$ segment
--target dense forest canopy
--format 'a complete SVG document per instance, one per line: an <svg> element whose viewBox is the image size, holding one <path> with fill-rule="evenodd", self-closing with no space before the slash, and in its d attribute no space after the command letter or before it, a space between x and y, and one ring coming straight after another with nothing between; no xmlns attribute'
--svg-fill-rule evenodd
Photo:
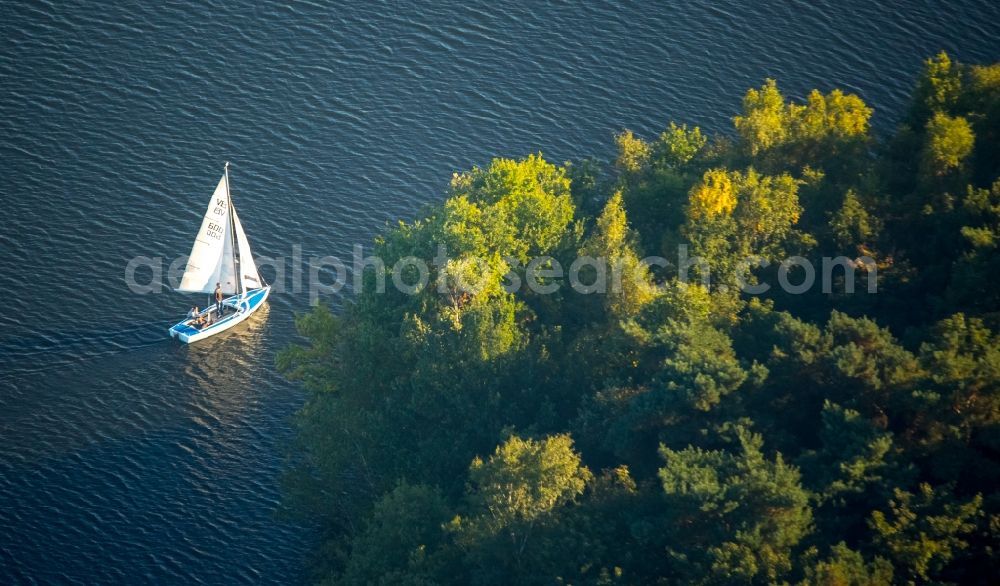
<svg viewBox="0 0 1000 586"><path fill-rule="evenodd" d="M672 123L656 138L619 133L615 161L582 160L558 166L535 154L519 160L498 159L454 176L447 199L417 221L389 229L375 244L386 267L413 256L432 267L426 287L381 287L374 267L339 316L320 306L296 321L305 341L278 356L279 369L308 388L287 483L290 508L320 520L326 539L315 564L316 581L354 584L773 584L987 583L1000 573L1000 289L1000 65L960 65L943 53L927 60L905 119L894 136L880 140L870 133L872 110L856 94L814 91L801 103L784 96L773 79L747 92L730 136L707 137L699 128ZM581 257L608 259L621 279L601 293L557 284L553 266L570 267ZM838 257L853 261L830 272L835 282L801 291L777 285L806 279L804 265ZM687 278L679 249L710 279ZM605 275L591 264L580 269L582 283L594 283ZM789 273L782 259L801 258ZM430 262L445 247L447 263ZM848 267L859 285L849 293ZM876 275L877 293L863 285ZM643 262L658 255L671 263Z"/></svg>

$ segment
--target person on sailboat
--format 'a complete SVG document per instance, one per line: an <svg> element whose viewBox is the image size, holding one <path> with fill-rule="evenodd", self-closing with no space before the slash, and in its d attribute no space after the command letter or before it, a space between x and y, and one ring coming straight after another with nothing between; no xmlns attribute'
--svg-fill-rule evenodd
<svg viewBox="0 0 1000 586"><path fill-rule="evenodd" d="M216 287L214 293L216 301L216 307L218 316L221 318L223 313L223 303L222 305L223 297L223 293L221 288L221 284L217 282Z"/></svg>
<svg viewBox="0 0 1000 586"><path fill-rule="evenodd" d="M226 330L242 322L265 303L272 288L262 279L254 262L248 241L230 194L228 164L215 189L202 218L202 223L195 238L182 279L176 289L182 292L207 295L208 305L195 317L187 316L169 329L170 336L186 343L193 343ZM231 296L234 311L226 317L225 300ZM222 279L226 279L227 285L225 291L221 286ZM212 279L219 279L214 288L211 284ZM213 293L215 306L213 311Z"/></svg>

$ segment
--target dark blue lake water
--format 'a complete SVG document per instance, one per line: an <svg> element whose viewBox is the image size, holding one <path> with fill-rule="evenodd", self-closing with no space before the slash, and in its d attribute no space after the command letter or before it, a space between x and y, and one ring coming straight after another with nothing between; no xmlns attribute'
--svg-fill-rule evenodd
<svg viewBox="0 0 1000 586"><path fill-rule="evenodd" d="M725 131L745 89L774 76L787 95L802 96L814 87L855 91L875 108L875 127L888 132L899 116L922 59L942 48L969 62L997 60L1000 5L995 2L909 3L905 9L854 1L696 2L506 5L480 1L417 5L409 3L233 2L5 2L0 8L0 455L0 583L294 583L305 579L303 567L317 536L309 525L276 519L284 447L290 437L289 418L303 402L303 392L274 373L274 353L294 339L293 314L309 307L307 292L274 293L266 310L235 331L188 348L167 339L166 328L196 299L172 292L138 295L125 282L125 264L138 255L169 260L187 253L224 160L230 160L234 199L257 255L280 256L350 256L353 243L365 243L388 221L412 217L422 205L440 200L452 172L499 157L540 151L553 161L612 154L612 134L625 126L650 136L672 120Z"/></svg>

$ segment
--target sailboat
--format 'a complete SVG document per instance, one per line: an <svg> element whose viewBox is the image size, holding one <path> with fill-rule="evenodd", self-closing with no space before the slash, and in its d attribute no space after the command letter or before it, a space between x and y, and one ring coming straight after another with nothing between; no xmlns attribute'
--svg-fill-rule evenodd
<svg viewBox="0 0 1000 586"><path fill-rule="evenodd" d="M186 343L192 343L225 331L246 320L265 303L271 288L260 275L253 259L249 243L231 198L228 169L229 163L225 162L225 171L212 196L190 254L178 291L192 293L203 293L211 296L209 307L180 321L169 329L170 336ZM225 295L221 315L217 310L214 296L217 285Z"/></svg>

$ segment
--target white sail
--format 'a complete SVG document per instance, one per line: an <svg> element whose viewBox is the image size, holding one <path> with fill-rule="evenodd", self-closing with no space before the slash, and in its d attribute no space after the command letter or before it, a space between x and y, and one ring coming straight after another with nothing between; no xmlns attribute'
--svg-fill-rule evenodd
<svg viewBox="0 0 1000 586"><path fill-rule="evenodd" d="M231 229L227 234L226 242L224 243L223 252L219 262L219 267L217 278L211 282L213 293L214 291L215 283L220 283L222 292L227 295L239 293L237 280L235 248Z"/></svg>
<svg viewBox="0 0 1000 586"><path fill-rule="evenodd" d="M232 240L230 232L230 220L228 214L230 209L227 179L224 175L216 188L210 201L190 254L187 265L178 290L186 292L212 293L215 289L216 283L221 281L223 260L228 250L229 265L233 265L232 256ZM234 269L230 268L230 276Z"/></svg>
<svg viewBox="0 0 1000 586"><path fill-rule="evenodd" d="M244 291L259 288L264 286L252 256L249 243L237 213L234 206L233 211L233 222L235 226L236 239L238 245L240 270L242 281L242 287Z"/></svg>
<svg viewBox="0 0 1000 586"><path fill-rule="evenodd" d="M228 169L229 163L225 163L227 172L217 186L206 211L178 291L213 294L218 282L225 296L237 295L223 300L222 307L217 311L214 306L201 312L198 316L189 316L169 329L170 336L186 343L192 343L227 330L244 321L264 304L271 290L263 281L252 256L249 243L229 194ZM205 321L206 315L212 318Z"/></svg>

